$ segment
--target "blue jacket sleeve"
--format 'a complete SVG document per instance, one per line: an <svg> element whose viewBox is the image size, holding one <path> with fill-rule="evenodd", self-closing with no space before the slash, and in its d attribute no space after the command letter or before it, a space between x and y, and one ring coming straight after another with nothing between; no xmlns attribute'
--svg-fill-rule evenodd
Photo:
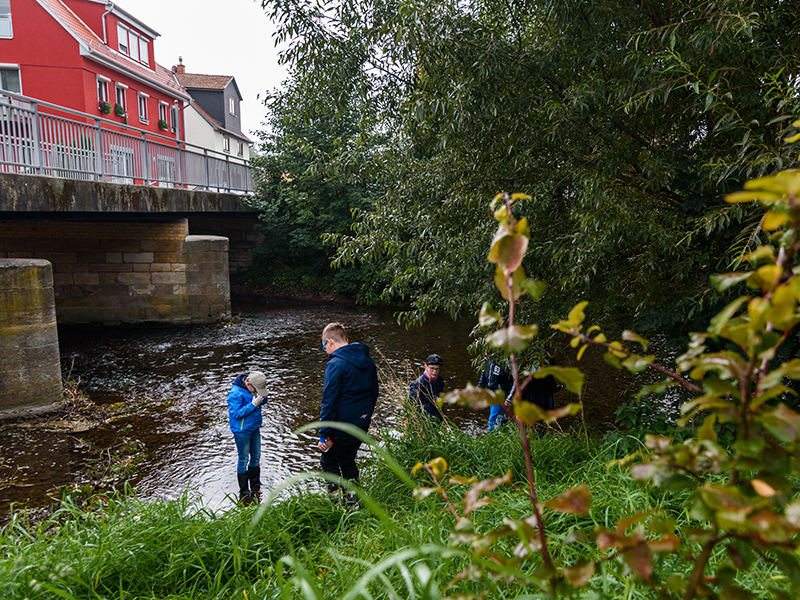
<svg viewBox="0 0 800 600"><path fill-rule="evenodd" d="M232 419L240 419L251 413L261 409L252 404L253 395L243 391L238 393L235 389L230 389L227 399L229 410L229 414Z"/></svg>
<svg viewBox="0 0 800 600"><path fill-rule="evenodd" d="M320 421L337 421L338 417L341 382L341 375L336 364L336 359L332 359L326 366L320 416ZM325 439L331 431L329 427L320 427L320 439Z"/></svg>
<svg viewBox="0 0 800 600"><path fill-rule="evenodd" d="M484 388L488 386L487 368L485 367L484 367L481 372L477 387L482 388Z"/></svg>

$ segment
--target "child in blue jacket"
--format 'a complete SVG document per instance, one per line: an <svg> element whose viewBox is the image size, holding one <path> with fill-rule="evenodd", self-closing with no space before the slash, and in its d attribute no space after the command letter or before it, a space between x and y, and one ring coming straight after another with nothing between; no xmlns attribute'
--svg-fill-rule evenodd
<svg viewBox="0 0 800 600"><path fill-rule="evenodd" d="M229 423L238 452L237 475L240 501L245 505L260 501L261 484L260 479L260 428L262 422L261 404L267 400L266 377L261 371L252 371L248 374L241 374L236 377L227 396Z"/></svg>

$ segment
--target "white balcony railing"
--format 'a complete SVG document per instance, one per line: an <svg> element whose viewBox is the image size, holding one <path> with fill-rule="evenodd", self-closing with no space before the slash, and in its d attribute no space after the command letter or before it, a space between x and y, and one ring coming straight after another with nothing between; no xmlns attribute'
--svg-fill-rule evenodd
<svg viewBox="0 0 800 600"><path fill-rule="evenodd" d="M223 192L248 193L253 192L253 178L248 161L220 152L204 148L46 102L2 91L0 95L0 172L26 173L87 180L103 180L121 183L153 185Z"/></svg>

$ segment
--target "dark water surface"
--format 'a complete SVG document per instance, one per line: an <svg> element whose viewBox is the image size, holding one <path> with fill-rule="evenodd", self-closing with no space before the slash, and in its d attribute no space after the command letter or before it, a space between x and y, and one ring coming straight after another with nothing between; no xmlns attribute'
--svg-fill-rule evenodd
<svg viewBox="0 0 800 600"><path fill-rule="evenodd" d="M430 318L423 327L407 330L396 324L391 311L358 307L258 301L234 305L241 318L237 323L222 328L150 329L89 329L60 331L62 366L96 404L150 400L153 407L146 415L117 421L85 434L40 433L12 428L0 431L0 450L6 458L16 455L15 476L0 481L0 505L29 498L33 504L46 498L46 491L78 480L77 468L87 455L86 440L97 447L113 445L126 438L142 440L147 452L132 483L142 497L174 498L189 486L211 510L229 506L228 496L237 492L235 472L236 452L227 421L226 395L236 374L255 369L266 372L270 402L263 408L262 447L262 484L270 489L292 474L318 468L315 430L293 438L291 431L318 419L326 358L319 337L325 324L340 320L348 329L351 340L369 344L384 381L400 381L404 387L421 372L425 356L436 351L445 359L446 391L478 380L466 349L473 322L454 322L446 316ZM446 412L461 427L477 433L486 430L486 415L446 406ZM394 406L385 397L387 386L383 384L374 421L377 428L393 424Z"/></svg>

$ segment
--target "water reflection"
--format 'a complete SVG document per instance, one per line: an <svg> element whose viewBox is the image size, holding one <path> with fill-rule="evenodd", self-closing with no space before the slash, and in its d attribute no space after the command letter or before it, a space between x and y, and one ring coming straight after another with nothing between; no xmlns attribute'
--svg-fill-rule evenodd
<svg viewBox="0 0 800 600"><path fill-rule="evenodd" d="M159 329L97 329L60 332L62 364L96 403L115 402L146 398L159 407L145 417L114 423L93 434L95 443L111 443L125 435L143 440L149 453L134 484L141 494L152 497L175 497L188 485L196 489L212 510L227 505L226 494L236 493L236 452L227 423L226 395L236 374L253 369L265 371L270 400L263 410L262 445L262 482L269 489L293 473L318 468L315 430L292 439L291 431L318 418L327 355L321 349L320 334L327 322L340 321L348 328L351 339L369 345L383 375L398 379L406 385L420 373L425 356L435 351L445 358L446 391L477 380L466 349L472 324L466 321L455 323L446 316L432 318L422 327L408 331L396 324L390 311L355 307L260 302L235 305L241 316L239 323L223 328ZM446 411L461 427L478 432L485 429L486 416L448 407ZM383 387L374 422L378 427L393 423L393 406L386 401Z"/></svg>

